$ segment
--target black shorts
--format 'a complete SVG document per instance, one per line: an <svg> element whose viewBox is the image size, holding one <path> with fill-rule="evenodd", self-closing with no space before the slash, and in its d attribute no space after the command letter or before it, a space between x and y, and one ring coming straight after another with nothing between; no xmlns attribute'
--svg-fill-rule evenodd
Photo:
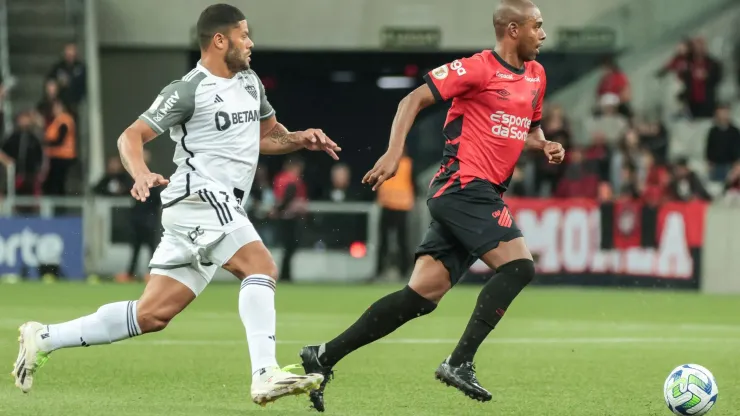
<svg viewBox="0 0 740 416"><path fill-rule="evenodd" d="M427 203L432 220L424 239L415 252L416 258L423 255L428 255L442 262L449 272L452 285L456 284L463 275L476 260L489 251L496 248L502 242L507 242L522 236L522 232L518 228L511 213L499 194L491 184L476 179L461 190L429 199Z"/></svg>

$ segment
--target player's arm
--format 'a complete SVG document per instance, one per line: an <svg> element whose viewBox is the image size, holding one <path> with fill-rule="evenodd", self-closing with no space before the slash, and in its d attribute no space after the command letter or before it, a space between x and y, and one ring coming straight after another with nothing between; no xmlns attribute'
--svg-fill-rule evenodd
<svg viewBox="0 0 740 416"><path fill-rule="evenodd" d="M547 140L541 127L542 111L546 87L546 79L545 72L541 71L539 75L541 83L536 93L534 104L535 111L532 118L532 122L529 133L524 144L529 149L543 150L550 163L557 164L563 162L565 151L561 144L556 142L552 142Z"/></svg>
<svg viewBox="0 0 740 416"><path fill-rule="evenodd" d="M161 175L151 172L144 161L144 145L157 137L173 126L183 123L191 117L194 111L194 100L195 86L184 81L176 81L164 88L147 111L140 115L121 135L118 140L118 147L123 166L135 181L130 193L136 200L145 201L150 195L150 188L161 185L166 185L169 181Z"/></svg>
<svg viewBox="0 0 740 416"><path fill-rule="evenodd" d="M425 84L419 87L403 98L399 104L392 126L388 149L369 172L363 178L362 183L373 185L373 190L377 190L383 182L395 176L402 156L406 138L419 112L437 102L446 101L456 97L464 97L472 95L480 91L487 74L485 67L479 55L469 58L464 58L442 66L431 71L424 76Z"/></svg>

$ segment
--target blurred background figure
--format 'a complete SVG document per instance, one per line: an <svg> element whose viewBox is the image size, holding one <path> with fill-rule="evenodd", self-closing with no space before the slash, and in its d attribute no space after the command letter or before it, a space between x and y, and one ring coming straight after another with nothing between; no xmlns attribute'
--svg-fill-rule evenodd
<svg viewBox="0 0 740 416"><path fill-rule="evenodd" d="M382 209L380 220L380 242L378 247L377 268L377 273L379 277L387 273L392 263L389 261L391 252L390 238L392 234L395 238L395 256L398 274L397 278L409 278L411 269L413 251L409 246L409 213L413 210L415 197L414 184L412 177L413 161L408 155L404 153L395 176L383 183L377 192L377 201Z"/></svg>
<svg viewBox="0 0 740 416"><path fill-rule="evenodd" d="M732 120L729 106L725 105L719 105L715 113L714 124L709 131L706 144L706 158L709 165L710 173L709 179L712 181L724 182L733 166L740 158L740 130Z"/></svg>
<svg viewBox="0 0 740 416"><path fill-rule="evenodd" d="M276 175L273 184L273 189L276 204L274 208L273 217L278 218L278 229L279 239L283 247L281 266L279 270L280 279L284 282L292 282L292 261L300 242L300 229L306 213L306 205L308 198L305 182L302 177L304 168L304 161L297 156L291 155L286 161L281 172Z"/></svg>
<svg viewBox="0 0 740 416"><path fill-rule="evenodd" d="M49 171L44 186L44 195L62 196L66 195L67 178L70 171L77 158L77 150L76 146L77 134L76 123L61 101L55 101L52 105L53 120L45 129L44 144L49 162Z"/></svg>
<svg viewBox="0 0 740 416"><path fill-rule="evenodd" d="M4 140L0 149L0 160L6 164L13 164L15 169L15 191L17 195L32 195L39 196L41 192L41 184L44 176L45 160L44 149L37 133L38 129L34 122L34 114L30 111L22 111L16 118L16 123L13 129L13 133Z"/></svg>
<svg viewBox="0 0 740 416"><path fill-rule="evenodd" d="M56 81L59 87L59 96L72 115L76 118L78 113L78 107L85 97L86 93L86 68L84 63L79 59L77 47L76 43L70 43L65 45L62 58L50 71L47 79Z"/></svg>

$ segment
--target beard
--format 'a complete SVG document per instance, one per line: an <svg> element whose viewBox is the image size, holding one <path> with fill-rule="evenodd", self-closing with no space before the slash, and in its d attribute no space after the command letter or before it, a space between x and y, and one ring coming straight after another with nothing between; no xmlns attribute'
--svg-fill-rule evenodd
<svg viewBox="0 0 740 416"><path fill-rule="evenodd" d="M234 47L230 40L229 43L229 47L226 52L224 60L229 70L234 73L245 71L250 69L250 65L246 59L238 49Z"/></svg>

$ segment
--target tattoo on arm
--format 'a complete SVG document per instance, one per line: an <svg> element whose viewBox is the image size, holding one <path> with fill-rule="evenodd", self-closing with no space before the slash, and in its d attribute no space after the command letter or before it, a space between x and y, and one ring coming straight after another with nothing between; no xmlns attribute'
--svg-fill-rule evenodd
<svg viewBox="0 0 740 416"><path fill-rule="evenodd" d="M281 124L276 124L274 128L270 132L267 136L268 139L281 146L286 146L292 143L289 131Z"/></svg>

